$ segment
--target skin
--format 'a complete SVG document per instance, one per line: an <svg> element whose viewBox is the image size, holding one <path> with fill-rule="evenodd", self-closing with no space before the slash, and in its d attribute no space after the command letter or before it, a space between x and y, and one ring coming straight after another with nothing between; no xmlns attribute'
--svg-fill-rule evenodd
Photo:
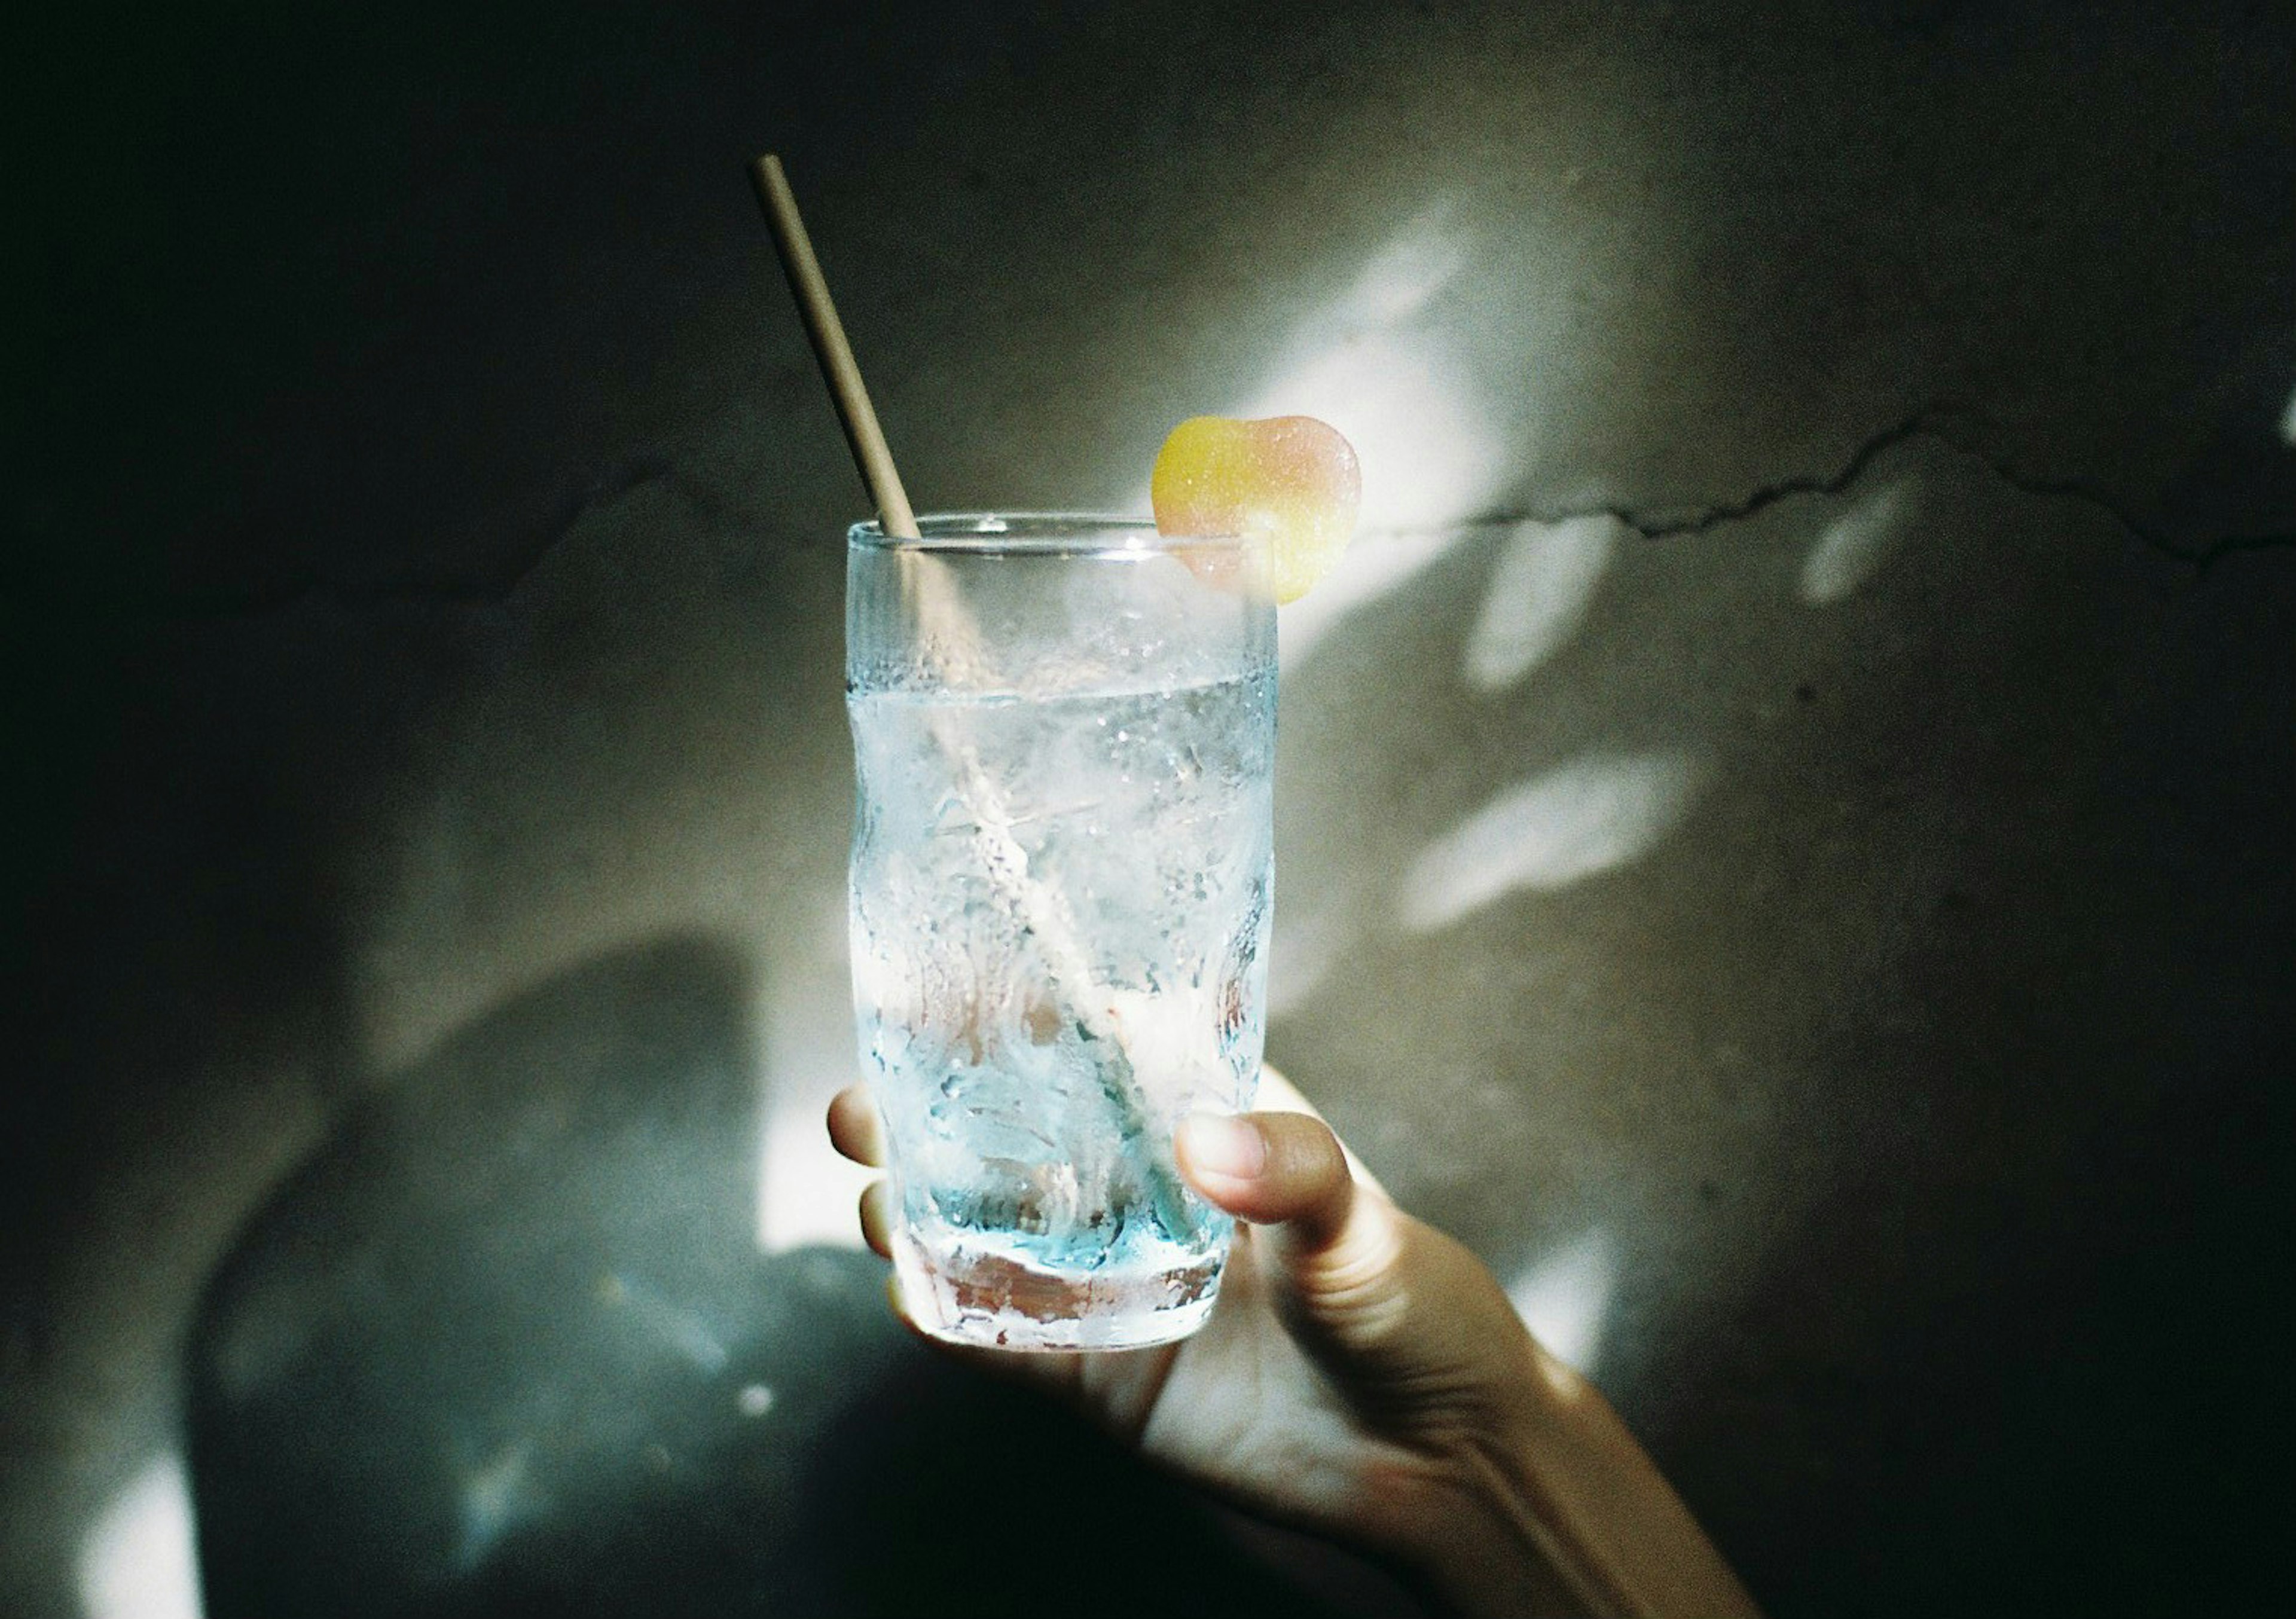
<svg viewBox="0 0 2296 1619"><path fill-rule="evenodd" d="M1243 1221L1213 1316L1199 1333L1175 1345L1121 1353L1020 1354L940 1347L1073 1403L1157 1464L1247 1510L1370 1553L1392 1566L1440 1612L1475 1615L1546 1614L1748 1615L1758 1612L1736 1577L1599 1392L1536 1344L1489 1271L1462 1244L1399 1209L1287 1081L1264 1071L1261 1111L1232 1119L1199 1116L1183 1123L1177 1142L1182 1173L1209 1199ZM882 1128L865 1088L841 1092L828 1112L832 1141L845 1157L874 1168L884 1164ZM887 1255L894 1213L888 1184L876 1181L861 1197L861 1228L870 1247Z"/></svg>

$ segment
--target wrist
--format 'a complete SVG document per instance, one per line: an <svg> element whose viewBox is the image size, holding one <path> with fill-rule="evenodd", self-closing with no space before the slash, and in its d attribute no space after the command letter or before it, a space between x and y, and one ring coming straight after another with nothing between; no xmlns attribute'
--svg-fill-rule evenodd
<svg viewBox="0 0 2296 1619"><path fill-rule="evenodd" d="M1609 1611L1582 1586L1584 1557L1574 1554L1541 1477L1538 1459L1550 1446L1535 1403L1510 1389L1486 1422L1464 1434L1412 1489L1398 1491L1390 1554L1415 1591L1439 1614L1463 1619L1519 1619L1521 1615L1587 1615ZM1524 1392L1546 1372L1545 1353L1526 1340Z"/></svg>
<svg viewBox="0 0 2296 1619"><path fill-rule="evenodd" d="M1447 1486L1417 1516L1405 1556L1424 1594L1447 1614L1464 1616L1541 1615L1655 1615L1688 1614L1758 1619L1759 1611L1725 1560L1599 1391L1525 1337L1529 1366L1488 1427L1466 1437L1444 1474Z"/></svg>

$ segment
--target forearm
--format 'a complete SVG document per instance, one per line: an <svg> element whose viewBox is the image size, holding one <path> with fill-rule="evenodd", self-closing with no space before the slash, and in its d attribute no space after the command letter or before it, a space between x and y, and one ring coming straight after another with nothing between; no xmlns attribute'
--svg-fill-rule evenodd
<svg viewBox="0 0 2296 1619"><path fill-rule="evenodd" d="M1533 1367L1516 1407L1470 1447L1448 1502L1433 1503L1405 1549L1419 1585L1443 1611L1466 1616L1565 1614L1683 1619L1740 1619L1759 1612L1728 1565L1605 1399L1587 1381L1530 1344Z"/></svg>

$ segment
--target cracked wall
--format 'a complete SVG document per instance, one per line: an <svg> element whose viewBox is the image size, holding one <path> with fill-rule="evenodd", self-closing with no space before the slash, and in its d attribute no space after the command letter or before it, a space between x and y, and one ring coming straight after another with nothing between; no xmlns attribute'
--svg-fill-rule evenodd
<svg viewBox="0 0 2296 1619"><path fill-rule="evenodd" d="M92 12L44 25L20 84L29 281L9 405L5 602L19 743L5 1186L0 1582L25 1614L134 1613L101 1551L184 1491L203 1500L212 1614L354 1606L268 1535L355 1547L367 1607L408 1612L444 1577L482 1610L533 1594L533 1549L592 1533L598 1612L672 1571L714 1612L737 1586L811 1608L896 1612L915 1597L856 1539L872 1515L950 1557L987 1525L865 1476L920 1467L920 1444L996 1446L1021 1418L889 1339L814 1119L847 1068L840 888L850 781L838 694L840 534L860 501L741 175L754 148L781 146L919 505L1133 506L1170 421L1207 409L1308 408L1358 438L1374 520L1342 573L1286 619L1274 1055L1408 1202L1474 1245L1544 1333L1591 1369L1778 1612L2157 1607L2250 1543L2267 1369L2241 1339L2286 1132L2296 488L2291 23L2284 7L1679 6L1160 8L1156 25L1057 5L962 20L719 6L338 21L181 16L132 34ZM1184 1501L1110 1470L1088 1476L1265 1601L1377 1612L1353 1570L1263 1573ZM439 1324L452 1309L535 1323L558 1347L529 1361ZM708 1214L670 1256L647 1176ZM312 1440L356 1410L386 1421L356 1455ZM354 1463L393 1480L386 1515L341 1487Z"/></svg>

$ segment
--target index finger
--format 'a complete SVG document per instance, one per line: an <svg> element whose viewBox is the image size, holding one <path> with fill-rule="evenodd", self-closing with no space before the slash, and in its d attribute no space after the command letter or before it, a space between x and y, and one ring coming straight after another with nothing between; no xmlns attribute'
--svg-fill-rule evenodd
<svg viewBox="0 0 2296 1619"><path fill-rule="evenodd" d="M827 1115L828 1133L837 1151L851 1161L871 1168L882 1167L886 1158L882 1122L867 1086L857 1083L840 1092L831 1101Z"/></svg>

